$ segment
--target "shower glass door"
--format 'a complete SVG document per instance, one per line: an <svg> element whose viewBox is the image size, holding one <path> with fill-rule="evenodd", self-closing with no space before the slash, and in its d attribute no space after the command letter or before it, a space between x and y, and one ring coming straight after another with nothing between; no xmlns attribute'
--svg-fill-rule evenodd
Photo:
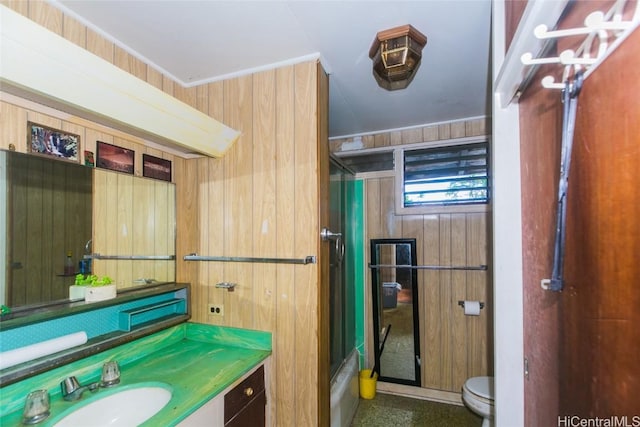
<svg viewBox="0 0 640 427"><path fill-rule="evenodd" d="M353 315L353 292L347 289L348 285L345 280L345 257L350 256L344 248L348 246L347 237L347 211L348 207L346 186L353 182L353 175L335 159L331 158L330 167L330 209L329 230L335 234L339 233L340 237L330 242L330 373L332 377L338 370L347 356L355 346L355 319Z"/></svg>
<svg viewBox="0 0 640 427"><path fill-rule="evenodd" d="M379 374L379 380L408 385L420 386L420 369L417 276L416 268L410 268L416 265L416 239L372 239L371 244L372 295L375 359L376 370Z"/></svg>

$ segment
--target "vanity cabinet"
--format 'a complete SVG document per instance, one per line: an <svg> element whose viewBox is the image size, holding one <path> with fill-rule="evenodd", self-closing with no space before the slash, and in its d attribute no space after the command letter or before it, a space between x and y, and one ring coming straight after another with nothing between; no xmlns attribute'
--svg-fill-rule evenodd
<svg viewBox="0 0 640 427"><path fill-rule="evenodd" d="M264 367L260 366L256 371L236 386L224 396L224 427L244 427L265 426L265 409L266 403L264 373Z"/></svg>
<svg viewBox="0 0 640 427"><path fill-rule="evenodd" d="M265 368L264 362L246 374L216 396L177 425L181 427L249 427L262 427L267 425L266 420Z"/></svg>

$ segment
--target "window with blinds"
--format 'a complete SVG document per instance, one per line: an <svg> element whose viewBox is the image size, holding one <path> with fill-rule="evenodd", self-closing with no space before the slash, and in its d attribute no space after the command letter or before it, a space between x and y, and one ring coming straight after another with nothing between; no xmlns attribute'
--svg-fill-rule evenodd
<svg viewBox="0 0 640 427"><path fill-rule="evenodd" d="M486 204L489 200L489 159L488 142L479 143L404 151L404 207L439 205Z"/></svg>

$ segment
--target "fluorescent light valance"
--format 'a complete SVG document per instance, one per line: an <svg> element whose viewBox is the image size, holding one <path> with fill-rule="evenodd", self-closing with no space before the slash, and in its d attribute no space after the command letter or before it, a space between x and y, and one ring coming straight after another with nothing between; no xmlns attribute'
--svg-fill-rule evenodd
<svg viewBox="0 0 640 427"><path fill-rule="evenodd" d="M212 118L41 26L5 6L0 4L0 90L26 98L129 133L177 149L185 154L194 152L214 157L222 156L237 139L240 133L218 122Z"/></svg>

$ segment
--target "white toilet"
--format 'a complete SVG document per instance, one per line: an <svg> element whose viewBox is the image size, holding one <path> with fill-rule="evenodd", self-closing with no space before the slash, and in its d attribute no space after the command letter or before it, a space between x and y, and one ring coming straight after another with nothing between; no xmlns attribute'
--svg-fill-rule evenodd
<svg viewBox="0 0 640 427"><path fill-rule="evenodd" d="M462 388L462 397L463 401L468 408L475 413L483 417L483 422L482 427L489 427L493 426L494 408L494 377L482 376L469 378L464 384Z"/></svg>

